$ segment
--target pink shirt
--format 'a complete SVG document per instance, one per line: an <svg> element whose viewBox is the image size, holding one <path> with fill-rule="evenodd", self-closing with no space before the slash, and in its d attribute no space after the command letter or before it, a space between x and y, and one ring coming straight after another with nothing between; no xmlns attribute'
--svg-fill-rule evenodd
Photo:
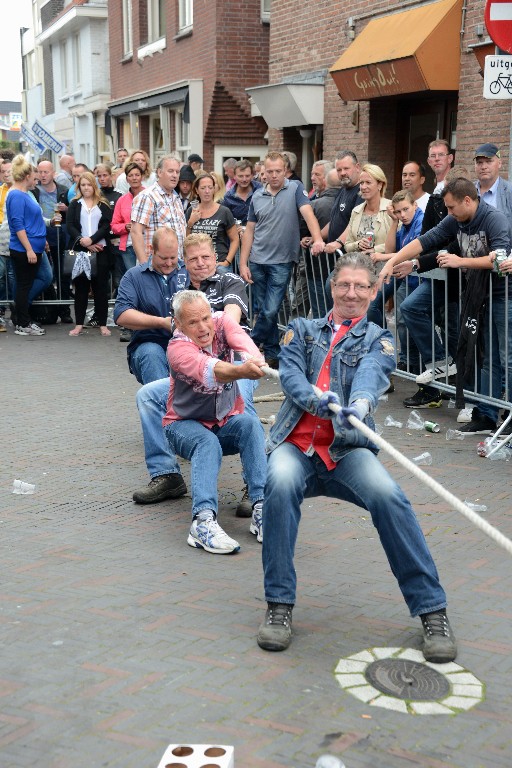
<svg viewBox="0 0 512 768"><path fill-rule="evenodd" d="M214 312L213 317L215 333L211 350L201 348L181 332L176 331L168 344L167 355L171 371L169 395L167 405L167 412L163 420L163 426L188 416L178 414L173 406L176 388L180 387L180 398L182 405L185 384L188 401L184 406L190 405L191 410L198 405L198 401L202 400L206 406L225 390L226 384L216 380L214 369L219 360L232 363L234 352L239 352L243 362L252 357L257 362L263 363L264 359L259 350L249 336L234 319L224 312ZM244 401L238 392L232 406L222 418L210 420L197 418L207 428L217 425L222 426L231 415L244 413Z"/></svg>

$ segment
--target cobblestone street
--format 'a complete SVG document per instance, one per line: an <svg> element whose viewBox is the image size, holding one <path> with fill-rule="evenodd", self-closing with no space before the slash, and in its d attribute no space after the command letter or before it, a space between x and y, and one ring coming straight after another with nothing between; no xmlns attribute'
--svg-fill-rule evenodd
<svg viewBox="0 0 512 768"><path fill-rule="evenodd" d="M296 558L299 583L293 641L287 653L268 654L258 648L254 635L264 612L260 546L249 532L249 521L234 516L243 488L238 457L227 457L219 481L221 499L220 524L242 544L239 555L220 558L187 546L191 497L143 508L131 502L132 490L148 482L134 397L138 385L126 366L126 345L119 343L117 328L107 340L95 328L78 338L68 337L69 326L48 326L45 338L18 338L11 329L0 337L3 376L1 557L3 580L0 596L0 765L4 768L156 768L169 743L234 744L236 768L312 768L321 753L337 754L349 768L509 768L512 763L512 640L512 581L510 556L382 453L380 457L413 502L448 593L450 618L459 642L458 663L484 684L484 701L455 715L411 715L369 705L342 689L333 674L339 660L372 647L421 648L420 622L410 618L367 513L353 506L323 498L305 502ZM445 429L455 427L455 410L424 411L442 426L438 434L407 430L402 398L415 392L415 385L396 379L396 392L379 408L378 423L390 414L404 422L404 429L384 427L383 435L410 458L429 450L434 462L425 470L461 498L487 505L486 519L512 538L510 463L481 460L476 453L477 436L447 443ZM37 485L34 495L12 494L14 478ZM280 403L270 402L257 406L261 417L275 413ZM275 382L265 380L256 394L278 392ZM182 462L188 483L189 466Z"/></svg>

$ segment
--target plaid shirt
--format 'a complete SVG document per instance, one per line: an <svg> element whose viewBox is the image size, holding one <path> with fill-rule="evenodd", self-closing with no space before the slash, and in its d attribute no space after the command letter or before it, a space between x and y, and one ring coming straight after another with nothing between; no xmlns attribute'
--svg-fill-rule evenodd
<svg viewBox="0 0 512 768"><path fill-rule="evenodd" d="M183 259L183 244L186 232L186 221L180 197L174 190L170 193L166 192L157 181L156 183L139 193L133 200L131 215L131 221L141 223L144 227L144 240L145 250L148 257L152 250L151 243L154 232L160 227L170 225L176 233L179 246L179 258Z"/></svg>

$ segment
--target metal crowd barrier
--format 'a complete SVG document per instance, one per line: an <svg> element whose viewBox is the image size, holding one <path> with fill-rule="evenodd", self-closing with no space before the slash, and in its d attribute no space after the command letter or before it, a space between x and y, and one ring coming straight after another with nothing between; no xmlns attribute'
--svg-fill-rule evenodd
<svg viewBox="0 0 512 768"><path fill-rule="evenodd" d="M322 258L312 256L309 250L303 249L301 260L295 269L279 317L279 328L283 333L289 321L297 317L321 317L332 307L332 300L326 285L335 262L324 254ZM445 366L449 360L447 339L454 339L453 324L458 324L460 317L463 274L459 272L459 285L457 302L449 301L447 274L445 269L435 269L417 276L420 283L426 280L432 281L430 317L431 360L436 360L434 352L436 338L440 339L445 351ZM382 324L392 332L395 338L397 351L404 363L393 375L410 381L417 388L416 377L425 367L422 358L418 357L418 370L413 368L412 361L414 356L415 346L400 311L401 299L414 292L409 286L409 280L405 279L401 293L396 283L392 284L391 294L387 302L383 296L381 306ZM508 321L504 326L504 337L500 359L502 378L502 391L500 397L482 394L482 374L475 348L472 381L465 381L464 392L466 407L486 403L508 411L512 411L511 394L512 383L509 356L509 338L512 328ZM489 295L484 320L488 321L488 328L481 329L487 339L495 340L493 294L491 288L492 272L489 272ZM455 398L455 377L444 376L428 384ZM504 317L509 317L508 276L498 278L505 282ZM489 377L498 351L494 342L489 353ZM436 307L435 290L444 292ZM487 391L492 392L491 381L486 381ZM456 349L452 349L454 363Z"/></svg>

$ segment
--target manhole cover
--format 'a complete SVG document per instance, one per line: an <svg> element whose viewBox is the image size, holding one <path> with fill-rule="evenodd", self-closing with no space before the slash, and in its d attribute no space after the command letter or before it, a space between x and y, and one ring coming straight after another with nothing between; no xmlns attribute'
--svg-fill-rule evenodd
<svg viewBox="0 0 512 768"><path fill-rule="evenodd" d="M403 700L416 701L428 701L445 698L450 692L450 684L444 675L428 666L407 659L387 658L370 663L363 674L368 682L381 692Z"/></svg>

